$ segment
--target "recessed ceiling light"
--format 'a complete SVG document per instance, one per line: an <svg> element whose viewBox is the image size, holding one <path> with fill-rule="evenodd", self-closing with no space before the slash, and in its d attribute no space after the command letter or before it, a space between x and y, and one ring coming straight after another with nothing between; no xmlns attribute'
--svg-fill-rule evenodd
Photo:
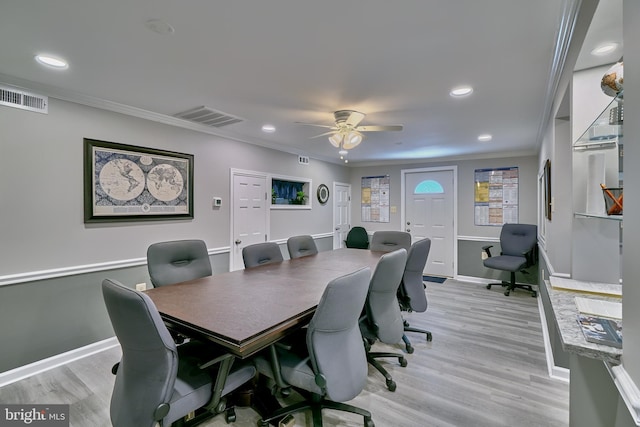
<svg viewBox="0 0 640 427"><path fill-rule="evenodd" d="M460 86L462 87L458 87L451 90L450 95L453 97L461 97L469 95L473 92L473 88L469 86Z"/></svg>
<svg viewBox="0 0 640 427"><path fill-rule="evenodd" d="M597 47L591 51L591 54L596 56L600 56L608 54L616 50L617 48L617 44L615 43L607 43L601 45Z"/></svg>
<svg viewBox="0 0 640 427"><path fill-rule="evenodd" d="M55 57L47 55L36 55L35 60L42 65L52 68L59 69L68 69L68 64L65 60Z"/></svg>
<svg viewBox="0 0 640 427"><path fill-rule="evenodd" d="M484 142L491 141L492 139L492 135L488 134L481 134L483 135L479 135L478 138L479 141Z"/></svg>
<svg viewBox="0 0 640 427"><path fill-rule="evenodd" d="M262 126L262 131L266 133L274 133L276 130L275 126L270 124L266 124Z"/></svg>

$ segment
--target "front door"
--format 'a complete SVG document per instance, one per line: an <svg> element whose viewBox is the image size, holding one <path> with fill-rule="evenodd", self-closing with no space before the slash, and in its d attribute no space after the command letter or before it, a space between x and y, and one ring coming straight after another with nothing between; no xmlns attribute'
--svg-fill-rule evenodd
<svg viewBox="0 0 640 427"><path fill-rule="evenodd" d="M405 210L404 227L412 236L412 242L427 237L431 239L431 247L424 274L446 277L454 277L454 201L454 169L441 170L435 169L405 173L404 185L405 191Z"/></svg>
<svg viewBox="0 0 640 427"><path fill-rule="evenodd" d="M334 228L333 249L336 249L344 247L344 243L350 228L350 216L351 204L350 200L351 188L350 184L334 183L333 188Z"/></svg>
<svg viewBox="0 0 640 427"><path fill-rule="evenodd" d="M267 195L267 177L263 175L232 171L232 229L230 259L230 271L244 269L244 264L242 256L242 249L249 245L267 241L268 235L268 208L267 201L271 200Z"/></svg>

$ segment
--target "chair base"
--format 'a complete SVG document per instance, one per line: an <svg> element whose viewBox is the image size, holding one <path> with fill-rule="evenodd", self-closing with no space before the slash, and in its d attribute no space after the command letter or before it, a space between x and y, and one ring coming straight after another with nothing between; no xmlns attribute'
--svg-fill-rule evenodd
<svg viewBox="0 0 640 427"><path fill-rule="evenodd" d="M389 391L396 391L396 383L388 372L375 358L389 357L398 358L401 367L407 367L407 362L403 355L398 353L382 352L367 352L367 359L368 363L378 370L385 378L386 385Z"/></svg>
<svg viewBox="0 0 640 427"><path fill-rule="evenodd" d="M486 288L490 290L492 286L501 286L506 287L504 294L505 296L509 296L511 291L515 290L516 288L525 290L532 293L531 297L537 297L537 293L530 284L521 284L515 282L515 272L511 272L510 282L503 281L500 283L495 283L487 284Z"/></svg>
<svg viewBox="0 0 640 427"><path fill-rule="evenodd" d="M432 332L422 329L411 327L408 322L404 319L404 331L406 332L425 333L427 342L432 342ZM403 333L402 339L405 344L407 353L411 354L415 351L408 337Z"/></svg>
<svg viewBox="0 0 640 427"><path fill-rule="evenodd" d="M313 427L322 427L322 409L330 409L357 414L363 416L365 427L376 427L371 417L371 413L364 409L340 402L336 402L324 399L317 395L313 394L310 400L305 400L277 410L269 416L264 418L259 421L258 425L264 427L268 427L270 423L278 425L280 420L291 414L307 410L312 410Z"/></svg>

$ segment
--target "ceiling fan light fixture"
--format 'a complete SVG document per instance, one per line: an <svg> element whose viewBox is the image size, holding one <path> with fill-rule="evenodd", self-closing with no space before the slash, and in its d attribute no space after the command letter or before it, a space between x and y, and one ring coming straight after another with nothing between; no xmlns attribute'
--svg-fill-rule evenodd
<svg viewBox="0 0 640 427"><path fill-rule="evenodd" d="M343 135L340 133L335 133L329 137L329 141L334 147L339 148L343 138Z"/></svg>
<svg viewBox="0 0 640 427"><path fill-rule="evenodd" d="M344 149L342 149L337 153L341 156L344 156L348 154L348 151Z"/></svg>
<svg viewBox="0 0 640 427"><path fill-rule="evenodd" d="M361 143L363 138L361 133L360 133L356 131L351 131L344 137L343 147L346 151L347 150L351 149L357 146Z"/></svg>

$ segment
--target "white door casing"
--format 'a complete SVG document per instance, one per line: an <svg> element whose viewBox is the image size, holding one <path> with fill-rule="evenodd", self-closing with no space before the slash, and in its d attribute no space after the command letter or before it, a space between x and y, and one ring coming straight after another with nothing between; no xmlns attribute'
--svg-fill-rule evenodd
<svg viewBox="0 0 640 427"><path fill-rule="evenodd" d="M403 199L402 223L405 231L409 231L414 242L426 237L431 238L431 247L427 263L425 267L425 274L446 277L453 277L455 272L455 253L457 246L457 226L455 222L457 197L456 184L457 168L453 167L419 169L402 171Z"/></svg>
<svg viewBox="0 0 640 427"><path fill-rule="evenodd" d="M351 185L348 184L333 182L333 209L334 213L333 218L334 233L333 238L333 249L336 249L344 247L344 243L350 228L351 202Z"/></svg>
<svg viewBox="0 0 640 427"><path fill-rule="evenodd" d="M231 226L230 261L230 271L245 268L242 256L242 249L249 245L268 241L269 217L269 204L270 198L267 193L267 175L246 171L231 170L231 181L232 185L231 192Z"/></svg>

